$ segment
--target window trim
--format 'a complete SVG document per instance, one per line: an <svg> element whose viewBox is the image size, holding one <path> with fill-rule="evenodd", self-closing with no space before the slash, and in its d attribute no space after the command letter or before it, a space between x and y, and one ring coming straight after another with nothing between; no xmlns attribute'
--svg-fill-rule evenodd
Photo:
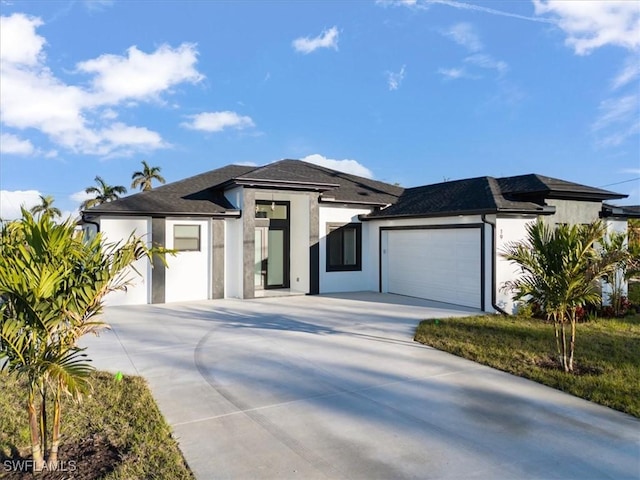
<svg viewBox="0 0 640 480"><path fill-rule="evenodd" d="M202 233L200 224L179 224L173 224L173 250L181 252L200 252L202 244L201 241L201 235ZM176 227L197 227L197 243L197 248L176 248L176 240L182 240L187 239L191 240L195 238L195 237L176 236Z"/></svg>
<svg viewBox="0 0 640 480"><path fill-rule="evenodd" d="M326 272L358 271L362 271L362 223L326 223L327 231L325 241ZM344 265L344 233L345 229L354 229L356 237L356 263L353 265ZM340 243L342 250L340 253L342 260L340 265L330 265L331 253L331 245L330 236L336 233L340 235Z"/></svg>

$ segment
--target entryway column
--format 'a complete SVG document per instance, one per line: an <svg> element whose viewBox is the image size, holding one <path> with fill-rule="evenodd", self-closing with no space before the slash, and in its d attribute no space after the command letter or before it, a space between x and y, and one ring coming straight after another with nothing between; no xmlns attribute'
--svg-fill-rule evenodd
<svg viewBox="0 0 640 480"><path fill-rule="evenodd" d="M309 278L309 294L319 294L320 274L319 228L319 193L310 193L309 196Z"/></svg>
<svg viewBox="0 0 640 480"><path fill-rule="evenodd" d="M243 298L248 299L255 298L255 204L255 192L253 189L243 188L242 218L243 220Z"/></svg>

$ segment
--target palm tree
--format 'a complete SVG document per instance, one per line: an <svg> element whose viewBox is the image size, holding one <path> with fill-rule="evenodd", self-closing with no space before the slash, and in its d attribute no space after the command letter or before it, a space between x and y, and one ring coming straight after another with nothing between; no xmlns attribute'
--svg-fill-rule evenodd
<svg viewBox="0 0 640 480"><path fill-rule="evenodd" d="M36 205L29 210L33 215L41 214L42 216L47 215L53 218L60 217L62 214L58 208L53 206L54 201L54 197L50 195L44 196L40 194L40 204Z"/></svg>
<svg viewBox="0 0 640 480"><path fill-rule="evenodd" d="M23 208L23 219L4 226L0 231L2 251L0 258L0 347L0 355L4 360L0 367L15 375L27 378L26 404L35 470L44 470L46 456L50 469L56 465L60 440L61 400L63 392L79 399L90 387L88 377L92 369L77 341L84 335L102 328L106 325L94 318L102 312L104 296L112 291L126 288L130 280L124 273L130 264L143 257L150 258L151 253L140 239L132 235L125 244L106 244L100 234L86 240L81 232L76 232L74 223L70 220L61 224L54 223L50 216L43 215L36 219ZM53 420L49 428L47 421L47 397L53 394ZM46 431L51 427L51 435Z"/></svg>
<svg viewBox="0 0 640 480"><path fill-rule="evenodd" d="M537 303L545 314L548 320L553 322L557 350L561 365L565 372L573 372L573 364L575 348L577 315L578 309L587 304L595 304L601 302L601 294L597 280L614 268L618 258L614 255L603 256L596 247L596 243L601 241L605 232L605 226L600 221L585 225L561 225L553 229L541 219L527 226L527 239L508 245L502 255L521 268L521 276L515 280L505 283L503 288L514 292L513 299L531 304ZM566 326L570 325L570 337L568 345Z"/></svg>
<svg viewBox="0 0 640 480"><path fill-rule="evenodd" d="M96 175L95 180L98 186L90 186L85 189L85 193L94 195L94 197L84 201L80 206L80 210L85 210L92 207L118 199L121 195L126 194L127 190L124 186L119 185L115 186L110 185L105 182L102 177Z"/></svg>
<svg viewBox="0 0 640 480"><path fill-rule="evenodd" d="M163 184L167 182L165 180L160 174L161 167L150 167L144 159L142 162L143 170L134 172L132 176L132 180L131 187L132 189L140 187L140 191L147 191L152 190L152 181L155 180Z"/></svg>

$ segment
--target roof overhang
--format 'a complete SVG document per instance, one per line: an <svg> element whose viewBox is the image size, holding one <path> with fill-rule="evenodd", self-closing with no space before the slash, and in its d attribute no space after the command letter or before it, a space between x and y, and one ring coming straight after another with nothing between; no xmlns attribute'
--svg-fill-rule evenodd
<svg viewBox="0 0 640 480"><path fill-rule="evenodd" d="M138 217L142 216L147 217L176 217L174 216L189 217L218 218L241 218L241 210L228 210L225 212L200 212L152 211L125 211L121 212L113 211L92 211L87 211L81 212L82 219L91 219L104 216L115 217Z"/></svg>
<svg viewBox="0 0 640 480"><path fill-rule="evenodd" d="M602 208L600 215L601 218L620 218L624 219L633 218L640 218L640 211L632 210L628 209L623 206L617 206L604 204Z"/></svg>
<svg viewBox="0 0 640 480"><path fill-rule="evenodd" d="M458 216L472 215L495 214L522 215L550 215L554 214L556 210L554 206L542 206L537 209L518 209L514 208L484 209L435 212L421 214L391 215L361 215L360 218L363 221L415 218L460 217Z"/></svg>
<svg viewBox="0 0 640 480"><path fill-rule="evenodd" d="M234 186L239 186L257 188L272 188L289 190L308 191L327 191L332 189L339 188L339 184L313 182L295 181L267 180L262 179L238 178L225 183L220 186L226 189L226 188Z"/></svg>

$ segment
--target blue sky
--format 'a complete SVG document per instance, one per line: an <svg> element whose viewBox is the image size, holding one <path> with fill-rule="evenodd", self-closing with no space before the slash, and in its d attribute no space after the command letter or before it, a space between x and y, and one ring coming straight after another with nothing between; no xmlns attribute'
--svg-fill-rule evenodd
<svg viewBox="0 0 640 480"><path fill-rule="evenodd" d="M11 1L1 1L0 155L0 217L14 217L21 203L31 207L41 194L54 196L60 209L73 213L97 174L111 184L130 186L132 172L145 160L159 167L169 182L232 163L261 165L284 158L300 158L407 187L483 175L498 176L537 173L630 194L621 204L640 204L640 1L552 1L302 1Z"/></svg>

